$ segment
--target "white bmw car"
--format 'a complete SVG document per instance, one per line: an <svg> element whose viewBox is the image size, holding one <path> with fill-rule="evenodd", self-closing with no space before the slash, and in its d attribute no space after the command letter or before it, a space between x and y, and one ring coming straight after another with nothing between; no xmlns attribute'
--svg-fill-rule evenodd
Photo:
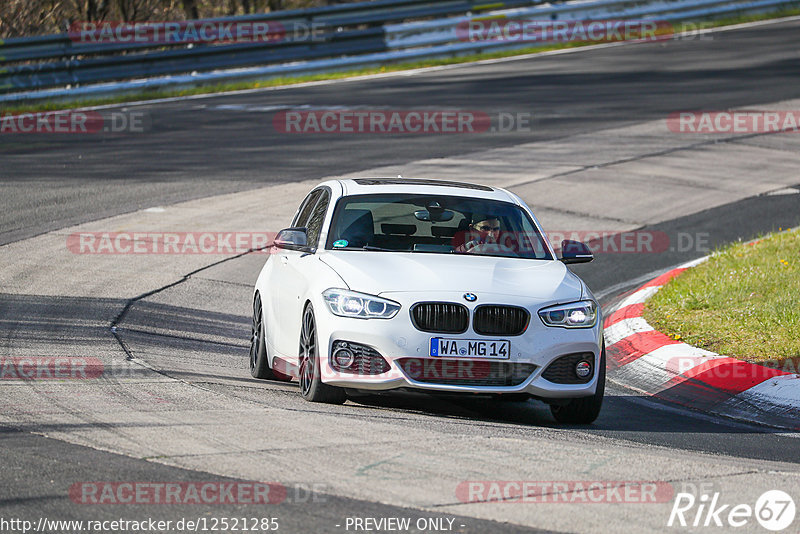
<svg viewBox="0 0 800 534"><path fill-rule="evenodd" d="M298 208L290 227L279 232L254 288L250 370L255 378L282 380L299 379L301 395L311 402L343 403L348 391L410 389L437 392L496 395L506 399L535 398L548 403L559 422L590 423L597 418L602 404L605 380L605 360L600 309L585 283L564 264L592 261L592 254L584 244L565 240L559 260L531 210L519 197L503 189L450 181L379 178L326 181L313 189Z"/></svg>

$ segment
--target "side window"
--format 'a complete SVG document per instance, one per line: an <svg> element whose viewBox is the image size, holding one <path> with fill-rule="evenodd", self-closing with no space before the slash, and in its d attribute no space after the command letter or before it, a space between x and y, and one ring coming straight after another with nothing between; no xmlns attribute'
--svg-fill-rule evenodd
<svg viewBox="0 0 800 534"><path fill-rule="evenodd" d="M327 190L323 190L321 196L306 225L308 238L308 243L311 248L317 248L322 226L329 203L330 195Z"/></svg>
<svg viewBox="0 0 800 534"><path fill-rule="evenodd" d="M312 191L306 198L302 204L297 216L292 223L292 227L303 227L307 226L307 223L312 211L323 191L318 189L319 190Z"/></svg>

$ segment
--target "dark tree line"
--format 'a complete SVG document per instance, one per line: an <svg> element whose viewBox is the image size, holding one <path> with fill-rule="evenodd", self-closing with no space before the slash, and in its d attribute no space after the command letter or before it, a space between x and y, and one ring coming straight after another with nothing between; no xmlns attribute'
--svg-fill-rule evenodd
<svg viewBox="0 0 800 534"><path fill-rule="evenodd" d="M0 38L6 38L63 32L73 22L127 21L125 22L183 20L257 13L328 4L335 0L0 0Z"/></svg>

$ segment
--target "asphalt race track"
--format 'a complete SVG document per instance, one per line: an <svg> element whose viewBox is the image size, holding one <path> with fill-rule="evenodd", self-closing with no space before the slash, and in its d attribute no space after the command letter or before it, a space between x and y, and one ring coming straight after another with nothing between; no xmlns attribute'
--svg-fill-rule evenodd
<svg viewBox="0 0 800 534"><path fill-rule="evenodd" d="M296 384L252 380L246 367L252 284L266 257L262 254L189 256L80 255L68 251L64 241L75 231L275 231L284 226L305 193L324 176L388 174L453 178L506 186L525 198L548 229L652 232L670 243L659 252L600 253L595 262L574 268L607 305L644 277L704 255L718 245L800 225L800 142L793 134L683 135L667 131L663 120L675 110L800 109L800 21L786 21L658 43L619 46L302 87L125 106L146 117L146 132L86 135L1 135L0 145L0 357L70 356L98 358L111 372L95 381L3 381L0 417L0 532L17 532L2 519L119 519L278 518L281 533L353 532L348 517L432 519L422 531L493 532L648 532L705 530L667 526L672 499L651 503L466 503L456 489L464 481L655 481L678 491L718 492L722 503L753 505L765 490L785 490L800 506L800 444L794 432L717 418L643 397L611 379L600 419L586 427L559 427L543 404L410 394L366 396L339 406L313 405L300 400ZM455 109L532 116L531 128L462 135L283 134L273 126L275 114L288 109ZM286 487L286 497L276 504L83 505L70 489L89 482L270 482ZM741 531L763 531L754 518ZM785 532L798 532L799 518Z"/></svg>
<svg viewBox="0 0 800 534"><path fill-rule="evenodd" d="M711 40L696 38L673 42L619 47L480 66L467 66L421 74L288 89L231 97L213 97L144 107L153 123L146 135L91 136L87 139L77 136L11 136L3 141L3 177L2 243L74 223L154 205L256 187L268 183L282 183L434 157L443 157L482 149L564 137L572 133L599 130L623 124L659 119L674 110L723 109L797 98L797 23L718 33ZM475 109L486 112L531 113L538 121L530 132L483 135L444 136L432 144L429 137L407 135L391 140L381 136L286 136L271 128L272 111L260 112L257 108L313 106Z"/></svg>

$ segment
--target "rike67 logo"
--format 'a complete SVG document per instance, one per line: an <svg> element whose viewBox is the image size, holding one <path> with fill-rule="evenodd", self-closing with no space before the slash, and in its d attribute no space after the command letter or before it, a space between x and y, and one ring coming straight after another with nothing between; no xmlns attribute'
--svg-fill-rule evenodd
<svg viewBox="0 0 800 534"><path fill-rule="evenodd" d="M747 503L734 504L724 502L719 492L710 493L704 492L698 497L693 493L681 492L677 494L667 523L668 527L734 527L753 526L754 520L765 529L776 532L786 529L793 523L796 513L795 503L791 496L780 490L770 490L765 492L751 505Z"/></svg>

